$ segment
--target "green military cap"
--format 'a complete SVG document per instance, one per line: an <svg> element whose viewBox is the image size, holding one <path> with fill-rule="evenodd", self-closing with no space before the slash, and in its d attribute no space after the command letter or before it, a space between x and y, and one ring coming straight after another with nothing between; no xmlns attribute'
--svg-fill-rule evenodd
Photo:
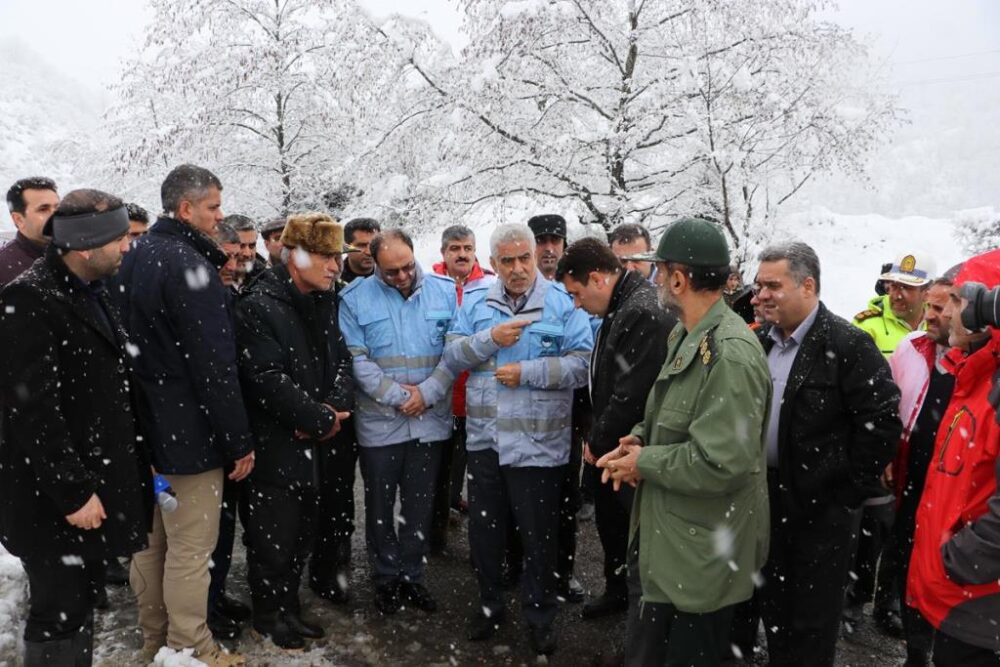
<svg viewBox="0 0 1000 667"><path fill-rule="evenodd" d="M681 218L670 223L665 230L655 251L620 258L624 261L674 262L691 266L719 267L730 265L730 257L727 242L719 225L700 218Z"/></svg>

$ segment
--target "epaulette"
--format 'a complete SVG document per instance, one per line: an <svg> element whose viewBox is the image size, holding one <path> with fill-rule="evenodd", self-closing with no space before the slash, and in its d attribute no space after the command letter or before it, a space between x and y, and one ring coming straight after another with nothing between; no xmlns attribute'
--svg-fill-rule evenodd
<svg viewBox="0 0 1000 667"><path fill-rule="evenodd" d="M858 313L854 316L854 320L859 322L874 317L880 317L883 315L882 311L875 309L869 308Z"/></svg>
<svg viewBox="0 0 1000 667"><path fill-rule="evenodd" d="M715 328L705 333L699 344L698 352L700 360L704 366L709 366L714 362L718 355L717 345L714 336Z"/></svg>

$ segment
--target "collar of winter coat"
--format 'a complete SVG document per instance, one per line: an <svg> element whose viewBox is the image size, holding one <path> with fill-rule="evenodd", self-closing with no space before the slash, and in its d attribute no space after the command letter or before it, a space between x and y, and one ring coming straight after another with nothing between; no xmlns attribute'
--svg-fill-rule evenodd
<svg viewBox="0 0 1000 667"><path fill-rule="evenodd" d="M14 242L23 250L26 255L32 259L36 259L42 256L45 252L47 245L38 243L28 238L18 231L14 238Z"/></svg>
<svg viewBox="0 0 1000 667"><path fill-rule="evenodd" d="M702 358L704 354L702 342L706 340L712 330L719 326L725 314L732 311L721 297L718 301L712 306L690 332L685 335L685 330L682 323L676 326L668 339L668 345L674 353L668 352L667 362L663 366L669 376L683 372L695 358Z"/></svg>
<svg viewBox="0 0 1000 667"><path fill-rule="evenodd" d="M36 286L54 298L70 305L73 311L112 344L117 349L121 343L118 339L124 335L120 330L110 331L107 324L101 323L93 307L109 309L103 282L86 284L70 271L56 248L50 245L46 250L40 270L48 274L39 276L43 279ZM117 329L118 324L109 319L110 326ZM95 301L101 301L103 305L94 304Z"/></svg>
<svg viewBox="0 0 1000 667"><path fill-rule="evenodd" d="M243 291L240 297L245 297L255 294L261 294L291 304L298 309L302 306L307 307L318 302L335 298L335 294L332 289L326 292L316 291L303 294L295 285L286 264L281 264L261 272Z"/></svg>
<svg viewBox="0 0 1000 667"><path fill-rule="evenodd" d="M210 238L192 226L167 216L160 216L154 225L150 228L149 233L179 238L192 247L215 267L218 272L228 260L226 253Z"/></svg>
<svg viewBox="0 0 1000 667"><path fill-rule="evenodd" d="M484 277L486 274L477 259L470 273L462 284L467 284ZM446 264L443 261L433 264L432 269L435 274L451 277L448 273Z"/></svg>
<svg viewBox="0 0 1000 667"><path fill-rule="evenodd" d="M541 272L536 269L535 280L527 292L527 299L519 311L518 315L543 311L545 295L549 286L556 285L551 281L547 280ZM488 304L495 308L512 316L514 315L506 301L503 281L498 279L489 286L485 299Z"/></svg>
<svg viewBox="0 0 1000 667"><path fill-rule="evenodd" d="M966 396L973 392L984 382L991 382L991 377L1000 364L1000 330L990 329L991 337L980 347L969 355L954 354L958 348L953 348L947 357L954 363L948 370L956 377L953 396Z"/></svg>
<svg viewBox="0 0 1000 667"><path fill-rule="evenodd" d="M608 311L604 318L611 318L624 302L641 286L647 284L646 279L636 271L626 270L620 275L614 288L612 294L609 304Z"/></svg>

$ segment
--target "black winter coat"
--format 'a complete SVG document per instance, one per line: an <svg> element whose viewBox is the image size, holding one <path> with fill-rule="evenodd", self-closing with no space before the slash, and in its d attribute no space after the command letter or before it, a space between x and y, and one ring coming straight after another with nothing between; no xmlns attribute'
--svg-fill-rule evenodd
<svg viewBox="0 0 1000 667"><path fill-rule="evenodd" d="M0 443L0 540L11 553L23 558L78 556L87 560L129 555L144 548L151 524L153 501L148 455L138 440L135 419L135 385L131 382L125 334L104 292L96 294L72 276L52 247L45 256L0 293L0 386L3 398L3 437ZM81 530L70 525L65 517L80 509L95 492L108 515L99 530ZM101 317L97 299L103 302L108 318Z"/></svg>
<svg viewBox="0 0 1000 667"><path fill-rule="evenodd" d="M856 508L867 498L886 495L880 479L886 465L893 459L902 428L898 413L900 393L893 381L888 363L868 334L832 313L821 303L814 323L803 341L790 371L781 406L778 439L778 468L784 504L790 514L811 510L815 506L835 502ZM764 326L758 333L767 353L775 345L769 334L771 326Z"/></svg>
<svg viewBox="0 0 1000 667"><path fill-rule="evenodd" d="M162 216L127 254L117 278L119 295L128 333L138 352L133 363L146 400L139 417L149 439L153 461L159 473L194 474L217 469L252 452L252 442L237 375L235 341L227 293L217 273L227 257L213 241L185 223Z"/></svg>
<svg viewBox="0 0 1000 667"><path fill-rule="evenodd" d="M340 411L354 411L354 385L351 356L339 328L336 296L333 291L302 294L291 280L286 266L280 265L262 272L240 296L237 307L237 334L240 376L256 447L256 462L252 476L254 480L285 487L318 485L319 448L334 446L335 440L317 441L333 427L334 416L323 404L327 403ZM306 439L295 438L295 430L312 436Z"/></svg>
<svg viewBox="0 0 1000 667"><path fill-rule="evenodd" d="M617 447L619 439L629 434L634 426L643 420L647 396L667 356L667 337L678 320L659 306L655 288L637 272L627 270L619 279L614 289L608 311L597 334L590 367L593 417L589 440L590 452L597 458Z"/></svg>

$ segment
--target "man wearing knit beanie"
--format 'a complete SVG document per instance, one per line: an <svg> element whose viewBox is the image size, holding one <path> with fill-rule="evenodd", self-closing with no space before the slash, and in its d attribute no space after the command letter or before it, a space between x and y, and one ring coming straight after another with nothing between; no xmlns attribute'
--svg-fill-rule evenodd
<svg viewBox="0 0 1000 667"><path fill-rule="evenodd" d="M934 665L999 665L1000 656L1000 555L1000 498L997 481L1000 428L997 421L998 387L1000 376L1000 329L990 325L973 331L973 311L967 307L973 282L990 289L1000 286L1000 249L967 260L956 278L944 314L951 317L950 343L954 349L945 357L955 378L955 388L937 434L933 456L917 512L913 552L907 582L907 603L917 609L937 630L934 649Z"/></svg>
<svg viewBox="0 0 1000 667"><path fill-rule="evenodd" d="M69 192L42 230L51 240L44 255L0 293L0 386L2 390L4 434L0 446L0 542L22 560L30 586L29 611L24 631L24 665L31 667L92 664L94 590L103 583L104 564L112 558L129 556L145 547L152 511L149 460L142 448L135 422L135 402L123 329L103 287L103 280L116 272L129 245L128 218L123 202L113 196L93 189Z"/></svg>

